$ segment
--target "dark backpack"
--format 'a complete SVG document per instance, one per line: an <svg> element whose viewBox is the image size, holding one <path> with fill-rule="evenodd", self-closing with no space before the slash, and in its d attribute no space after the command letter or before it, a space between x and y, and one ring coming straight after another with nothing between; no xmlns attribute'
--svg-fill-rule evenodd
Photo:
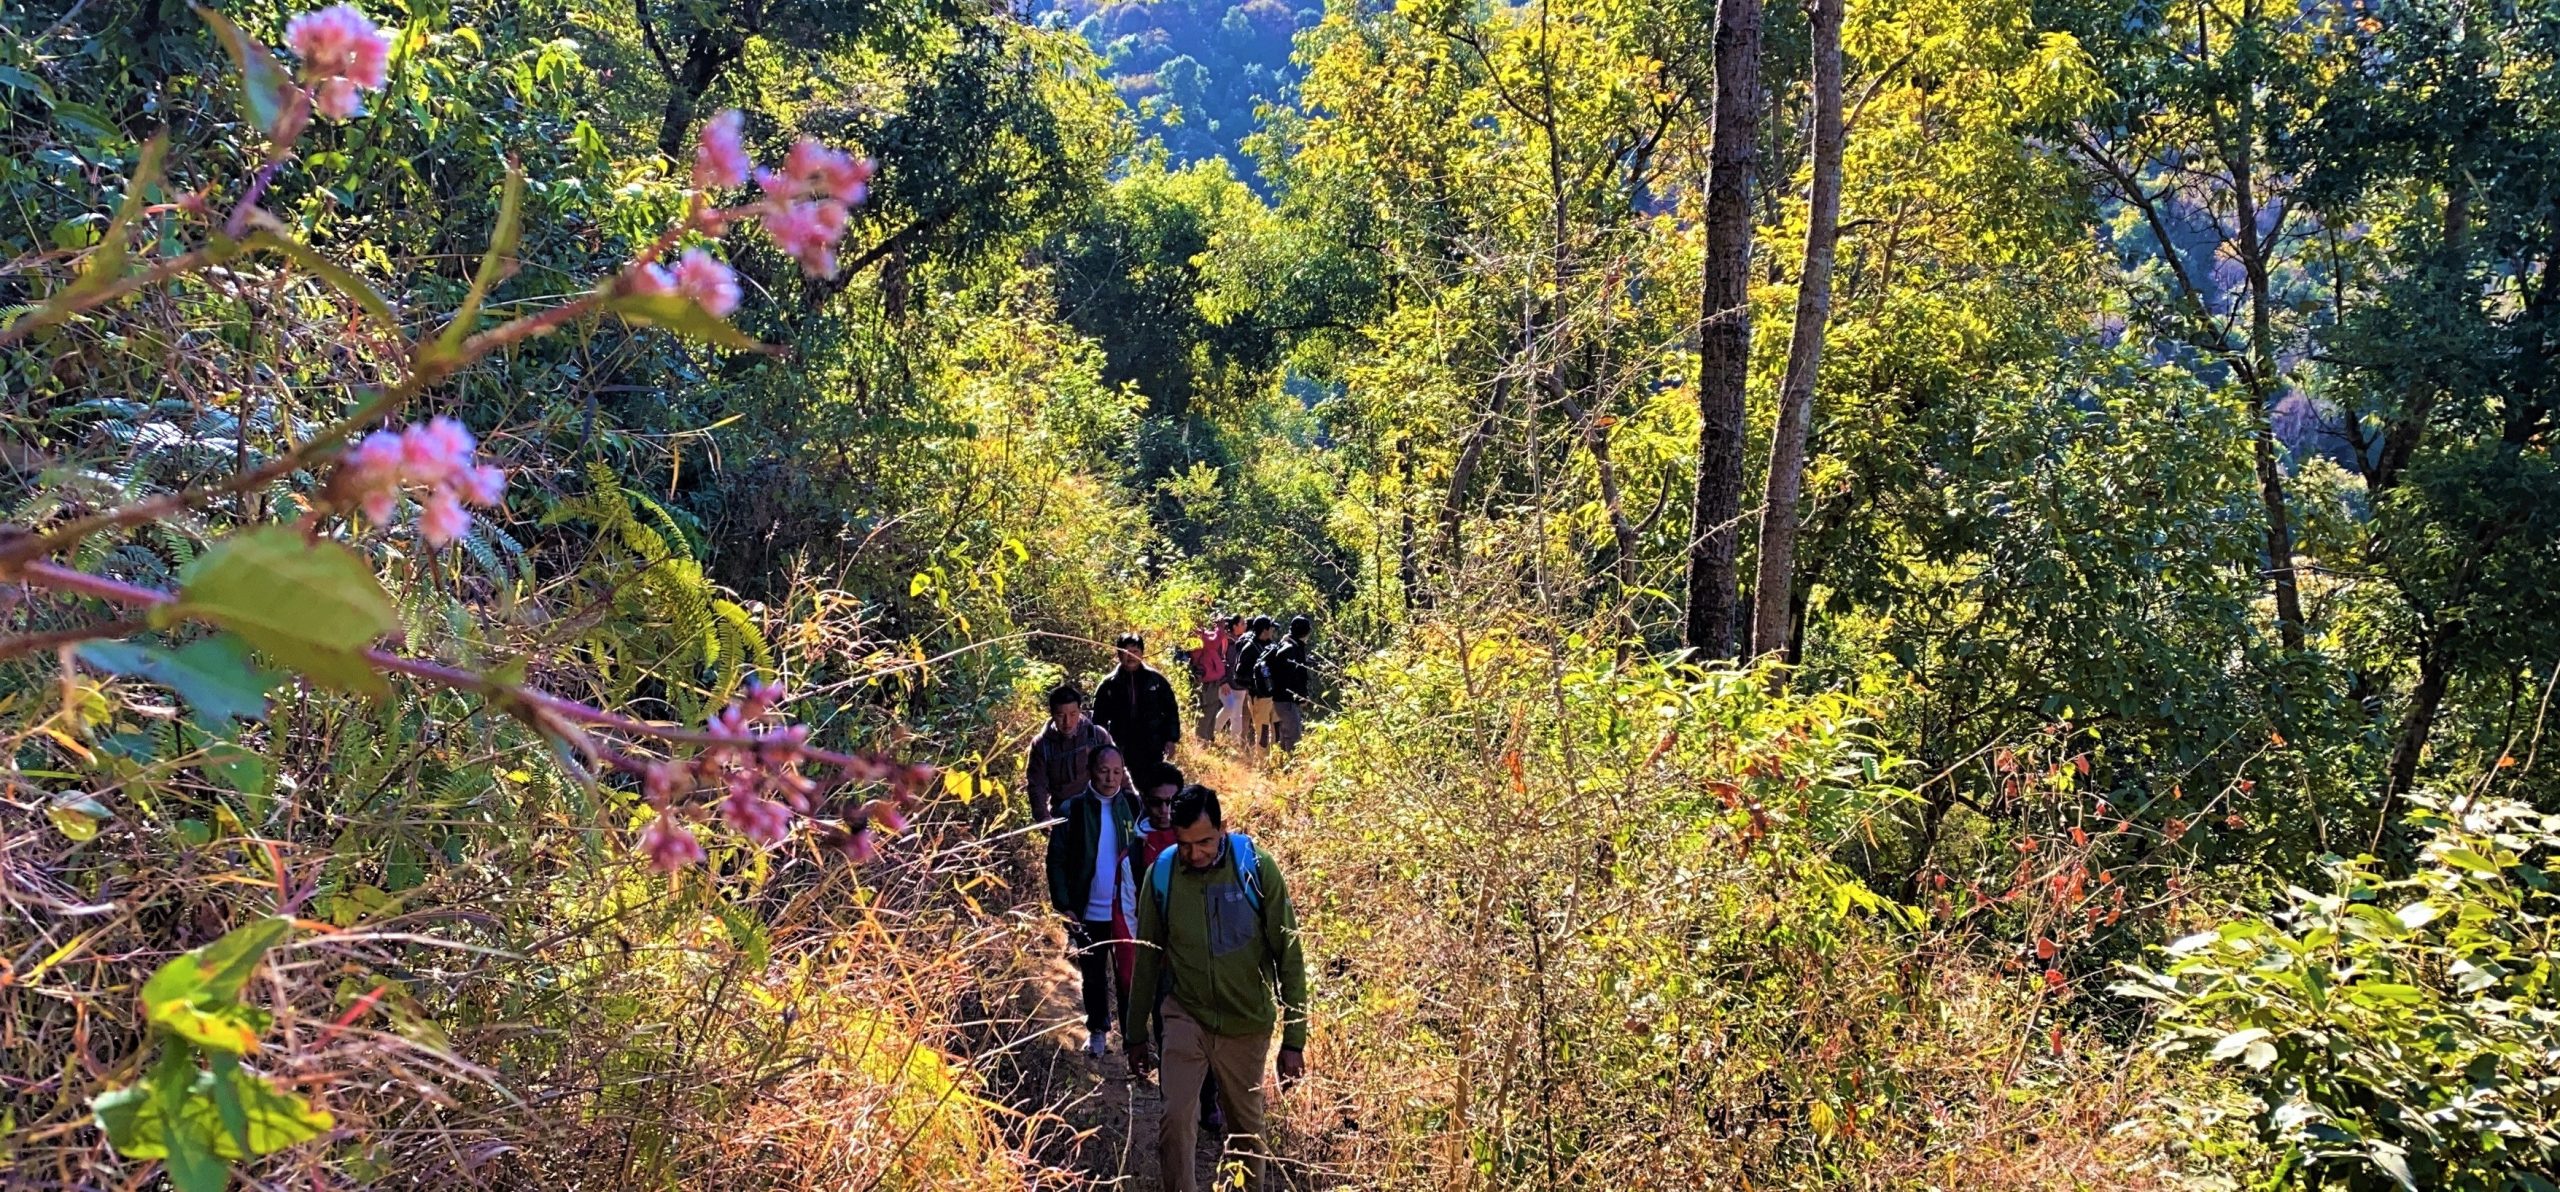
<svg viewBox="0 0 2560 1192"><path fill-rule="evenodd" d="M1273 695L1274 689L1266 662L1271 646L1255 639L1240 653L1245 672L1245 685L1247 693L1254 698L1267 699Z"/></svg>

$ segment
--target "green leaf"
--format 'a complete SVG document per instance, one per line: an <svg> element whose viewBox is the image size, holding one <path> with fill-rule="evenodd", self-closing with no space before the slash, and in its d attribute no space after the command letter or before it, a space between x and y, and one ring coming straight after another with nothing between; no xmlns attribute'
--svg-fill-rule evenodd
<svg viewBox="0 0 2560 1192"><path fill-rule="evenodd" d="M484 300L498 282L515 270L515 252L520 238L522 199L525 185L521 170L510 160L503 189L497 222L468 294L432 350L436 358L448 358L458 354L464 342L474 329Z"/></svg>
<svg viewBox="0 0 2560 1192"><path fill-rule="evenodd" d="M2408 1192L2417 1192L2417 1185L2402 1148L2376 1138L2367 1142L2367 1154L2373 1163Z"/></svg>
<svg viewBox="0 0 2560 1192"><path fill-rule="evenodd" d="M162 965L146 982L141 994L147 1020L195 1044L236 1055L255 1050L258 1038L267 1025L265 1014L238 1004L238 995L266 952L290 933L290 919L269 916L237 928L212 943L183 954Z"/></svg>
<svg viewBox="0 0 2560 1192"><path fill-rule="evenodd" d="M197 4L192 9L213 29L241 72L243 110L250 123L272 139L289 143L300 130L300 123L308 119L307 98L269 48L248 35L222 14Z"/></svg>
<svg viewBox="0 0 2560 1192"><path fill-rule="evenodd" d="M173 689L190 705L194 723L211 733L227 733L232 720L261 720L266 713L267 693L279 683L277 677L252 663L246 644L232 635L220 634L171 650L132 641L94 641L81 644L77 652L82 661L114 674L144 679Z"/></svg>
<svg viewBox="0 0 2560 1192"><path fill-rule="evenodd" d="M247 1112L238 1088L239 1064L236 1056L217 1052L210 1057L211 1093L225 1134L240 1152L246 1153L250 1145Z"/></svg>
<svg viewBox="0 0 2560 1192"><path fill-rule="evenodd" d="M2421 928L2441 915L2443 909L2424 900L2408 904L2396 912L2396 918L2406 927L2412 930Z"/></svg>
<svg viewBox="0 0 2560 1192"><path fill-rule="evenodd" d="M272 231L261 231L251 235L246 242L248 248L274 251L354 300L388 330L397 335L400 329L395 314L387 301L362 278L299 241Z"/></svg>
<svg viewBox="0 0 2560 1192"><path fill-rule="evenodd" d="M215 1072L197 1070L185 1048L172 1048L144 1083L103 1093L91 1100L93 1116L119 1155L131 1159L169 1159L175 1141L206 1161L236 1161L270 1154L324 1135L336 1125L333 1114L313 1108L306 1098L283 1090L222 1056L214 1057Z"/></svg>
<svg viewBox="0 0 2560 1192"><path fill-rule="evenodd" d="M65 837L75 842L85 842L95 838L98 832L98 818L94 817L77 807L55 804L47 808L47 818Z"/></svg>
<svg viewBox="0 0 2560 1192"><path fill-rule="evenodd" d="M191 562L182 573L178 602L154 610L154 621L164 625L186 618L205 621L236 632L251 645L325 686L366 694L387 694L388 684L360 654L365 647L399 627L396 609L362 556L338 542L308 542L291 527L273 526L233 535Z"/></svg>
<svg viewBox="0 0 2560 1192"><path fill-rule="evenodd" d="M620 295L608 300L604 308L635 324L660 327L681 336L740 351L773 352L779 350L754 340L724 320L712 315L691 299L675 294L656 295Z"/></svg>
<svg viewBox="0 0 2560 1192"><path fill-rule="evenodd" d="M730 903L723 901L715 904L714 908L734 946L745 952L751 968L760 972L770 965L770 948L768 934L764 926L751 915Z"/></svg>
<svg viewBox="0 0 2560 1192"><path fill-rule="evenodd" d="M2216 1043L2209 1053L2213 1060L2226 1060L2238 1055L2249 1046L2270 1036L2271 1032L2262 1028L2248 1028L2227 1034Z"/></svg>
<svg viewBox="0 0 2560 1192"><path fill-rule="evenodd" d="M2502 873L2501 867L2472 849L2457 846L2444 849L2439 855L2442 860L2459 868L2481 874L2495 876Z"/></svg>
<svg viewBox="0 0 2560 1192"><path fill-rule="evenodd" d="M139 162L128 178L128 185L118 210L102 234L97 248L85 259L76 278L47 303L48 308L58 310L102 293L123 277L130 257L131 232L146 206L146 191L157 183L168 142L165 136L155 136L145 145Z"/></svg>

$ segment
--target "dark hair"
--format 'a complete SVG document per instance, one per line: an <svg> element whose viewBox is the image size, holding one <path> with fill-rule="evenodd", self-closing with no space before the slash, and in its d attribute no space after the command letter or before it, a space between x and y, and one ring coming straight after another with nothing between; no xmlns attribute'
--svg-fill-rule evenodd
<svg viewBox="0 0 2560 1192"><path fill-rule="evenodd" d="M1292 617L1289 625L1289 629L1292 636L1304 636L1312 632L1312 622L1310 617L1304 614L1300 614Z"/></svg>
<svg viewBox="0 0 2560 1192"><path fill-rule="evenodd" d="M1116 638L1115 647L1135 648L1143 650L1144 645L1142 637L1138 634L1133 632L1125 632Z"/></svg>
<svg viewBox="0 0 2560 1192"><path fill-rule="evenodd" d="M1249 628L1257 634L1268 630L1273 627L1273 619L1266 615L1255 615L1249 623Z"/></svg>
<svg viewBox="0 0 2560 1192"><path fill-rule="evenodd" d="M1177 795L1173 805L1171 821L1176 827L1186 827L1198 822L1205 813L1212 826L1223 828L1223 818L1217 792L1207 786L1194 784L1182 789Z"/></svg>
<svg viewBox="0 0 2560 1192"><path fill-rule="evenodd" d="M1178 767L1171 763L1160 763L1151 772L1144 784L1144 789L1151 791L1161 786L1172 785L1179 790L1186 785L1186 778Z"/></svg>
<svg viewBox="0 0 2560 1192"><path fill-rule="evenodd" d="M1070 682L1063 682L1049 690L1047 694L1047 707L1053 712L1060 707L1069 704L1082 704L1084 700L1083 693Z"/></svg>
<svg viewBox="0 0 2560 1192"><path fill-rule="evenodd" d="M1231 631L1244 624L1247 620L1244 614L1228 614L1224 619L1225 626Z"/></svg>

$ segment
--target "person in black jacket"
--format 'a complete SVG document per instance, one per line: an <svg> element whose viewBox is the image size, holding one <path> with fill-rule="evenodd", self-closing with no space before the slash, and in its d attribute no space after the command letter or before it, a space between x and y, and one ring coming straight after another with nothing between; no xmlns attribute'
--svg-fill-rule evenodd
<svg viewBox="0 0 2560 1192"><path fill-rule="evenodd" d="M1294 752L1303 734L1303 707L1308 695L1312 624L1310 616L1300 614L1291 619L1287 637L1269 649L1262 658L1272 693L1272 743L1285 752Z"/></svg>
<svg viewBox="0 0 2560 1192"><path fill-rule="evenodd" d="M1153 767L1169 760L1181 734L1179 705L1169 679L1143 662L1143 641L1137 634L1122 634L1117 643L1118 665L1106 675L1093 694L1093 719L1109 732L1133 768L1152 772Z"/></svg>

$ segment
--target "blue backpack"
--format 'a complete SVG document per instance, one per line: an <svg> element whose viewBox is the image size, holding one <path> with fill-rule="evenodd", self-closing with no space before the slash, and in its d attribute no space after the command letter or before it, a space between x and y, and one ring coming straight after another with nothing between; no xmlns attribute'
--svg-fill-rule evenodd
<svg viewBox="0 0 2560 1192"><path fill-rule="evenodd" d="M1248 903L1258 917L1263 905L1263 893L1259 884L1258 853L1250 837L1243 833L1230 831L1227 835L1228 849L1234 859L1241 885ZM1148 885L1158 913L1160 926L1167 920L1169 913L1169 884L1172 867L1179 845L1165 847L1150 866Z"/></svg>

